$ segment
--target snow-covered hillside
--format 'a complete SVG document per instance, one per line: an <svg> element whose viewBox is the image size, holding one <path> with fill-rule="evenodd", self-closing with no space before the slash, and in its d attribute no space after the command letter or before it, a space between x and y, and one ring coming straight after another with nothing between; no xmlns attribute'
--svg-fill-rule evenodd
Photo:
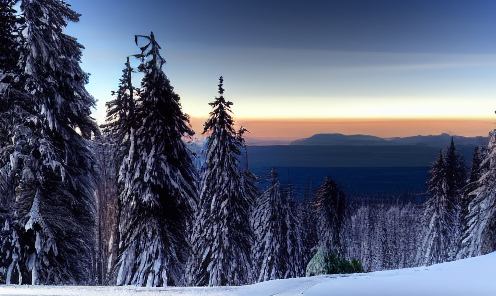
<svg viewBox="0 0 496 296"><path fill-rule="evenodd" d="M349 295L377 296L400 295L405 296L416 295L427 296L431 295L440 296L446 295L453 296L461 295L496 296L496 252L487 255L461 260L424 267L359 274L345 275L333 275L270 281L252 285L236 287L188 288L140 288L128 286L124 287L73 287L39 286L0 286L0 295L86 295L90 296L121 295L138 295L142 296L153 295L279 295L338 295L342 296Z"/></svg>

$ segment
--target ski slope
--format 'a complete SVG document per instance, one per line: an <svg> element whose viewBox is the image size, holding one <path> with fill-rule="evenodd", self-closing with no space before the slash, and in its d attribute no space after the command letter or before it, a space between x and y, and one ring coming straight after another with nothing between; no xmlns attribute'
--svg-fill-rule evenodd
<svg viewBox="0 0 496 296"><path fill-rule="evenodd" d="M336 295L345 296L349 295L378 296L408 296L413 295L426 296L430 295L441 296L445 295L454 296L460 295L485 296L496 296L496 252L487 255L424 267L359 274L345 275L331 275L302 278L269 281L252 285L235 287L202 287L180 288L140 288L128 286L122 287L80 287L58 286L0 286L0 295L81 295L94 296L117 295L138 295L142 296L167 295L190 295L194 296L203 295L208 296L241 295L275 295L279 296L294 295Z"/></svg>

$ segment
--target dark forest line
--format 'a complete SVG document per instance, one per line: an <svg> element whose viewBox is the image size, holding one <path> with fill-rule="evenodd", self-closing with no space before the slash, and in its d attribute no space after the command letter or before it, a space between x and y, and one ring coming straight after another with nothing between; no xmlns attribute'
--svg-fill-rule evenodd
<svg viewBox="0 0 496 296"><path fill-rule="evenodd" d="M266 166L268 163L277 167L316 167L320 168L331 167L429 167L438 154L440 148L421 145L402 145L380 146L324 145L309 146L303 145L275 145L271 146L248 146L249 161L250 168L255 169ZM457 144L457 149L468 163L472 158L473 150L475 145L461 145Z"/></svg>

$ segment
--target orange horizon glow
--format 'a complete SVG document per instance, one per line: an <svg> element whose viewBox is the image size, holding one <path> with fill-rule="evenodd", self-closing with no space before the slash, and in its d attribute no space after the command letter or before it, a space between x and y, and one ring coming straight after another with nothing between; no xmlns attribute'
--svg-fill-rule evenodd
<svg viewBox="0 0 496 296"><path fill-rule="evenodd" d="M378 118L356 119L261 119L235 118L235 123L236 127L243 126L250 131L245 134L246 138L306 138L318 133L338 133L348 135L360 134L376 136L385 138L396 137L404 137L422 135L438 135L444 133L452 135L471 137L480 136L487 136L490 131L496 128L496 119L487 118L479 119L452 118L446 119L382 119ZM197 134L201 134L203 130L202 128L206 118L191 117L190 122Z"/></svg>

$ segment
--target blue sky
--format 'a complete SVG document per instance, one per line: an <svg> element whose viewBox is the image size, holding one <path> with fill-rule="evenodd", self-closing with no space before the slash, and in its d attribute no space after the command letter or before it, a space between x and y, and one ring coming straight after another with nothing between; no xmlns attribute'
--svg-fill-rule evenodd
<svg viewBox="0 0 496 296"><path fill-rule="evenodd" d="M211 108L207 105L216 95L219 76L224 75L225 97L234 102L233 110L238 118L459 118L476 119L493 117L496 104L496 1L475 0L467 1L450 0L384 1L361 0L331 1L271 1L183 0L179 1L159 0L68 0L75 11L82 14L80 22L69 24L66 33L77 38L86 48L83 53L83 69L91 74L88 89L99 102L94 114L99 121L103 120L105 112L104 102L111 98L110 91L116 89L126 57L139 51L134 42L134 34L146 35L152 30L162 48L162 54L167 62L163 68L181 99L183 111L195 117L206 117Z"/></svg>

